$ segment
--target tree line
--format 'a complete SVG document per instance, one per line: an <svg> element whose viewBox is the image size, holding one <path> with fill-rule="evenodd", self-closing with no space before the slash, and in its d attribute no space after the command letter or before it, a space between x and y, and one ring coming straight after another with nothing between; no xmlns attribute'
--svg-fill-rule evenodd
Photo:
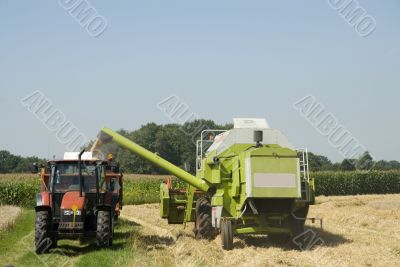
<svg viewBox="0 0 400 267"><path fill-rule="evenodd" d="M35 156L29 157L24 157L12 154L9 151L5 150L0 150L0 173L23 173L30 172L31 167L33 163L45 163L46 161L45 159L41 159Z"/></svg>
<svg viewBox="0 0 400 267"><path fill-rule="evenodd" d="M201 132L206 129L230 129L234 126L231 124L218 124L211 120L196 120L183 124L169 124L161 125L154 123L149 123L134 131L129 131L122 129L117 132L151 151L155 152L162 157L174 164L192 173L195 173L196 149L196 140L200 139ZM309 152L309 165L311 171L352 171L358 169L393 170L400 170L400 162L394 160L390 161L380 161L374 162L370 154L366 152L358 159L345 159L341 162L334 163L325 156L316 154ZM102 146L102 151L106 157L108 153L112 153L116 161L118 161L123 171L127 173L154 174L165 174L163 170L151 164L145 160L113 143L109 143ZM30 167L33 162L43 163L47 160L36 157L25 157L14 155L4 149L0 153L0 173L14 173L29 172ZM89 149L93 143L94 140L85 147Z"/></svg>
<svg viewBox="0 0 400 267"><path fill-rule="evenodd" d="M345 171L366 170L370 170L370 169L383 171L390 170L400 170L400 162L395 160L389 161L382 160L378 161L374 161L372 157L368 151L366 151L357 159L344 159L343 161L334 163L325 156L321 155L317 155L309 151L309 165L311 171Z"/></svg>

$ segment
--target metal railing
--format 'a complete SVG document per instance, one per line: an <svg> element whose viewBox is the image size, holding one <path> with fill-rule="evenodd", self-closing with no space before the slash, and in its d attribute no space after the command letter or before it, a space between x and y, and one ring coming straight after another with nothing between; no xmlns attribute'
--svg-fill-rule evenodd
<svg viewBox="0 0 400 267"><path fill-rule="evenodd" d="M307 148L303 149L297 149L297 152L300 153L299 165L300 171L301 184L305 183L304 184L304 189L301 185L301 196L302 200L307 201L311 201L310 186L310 178L309 165L308 152ZM304 193L305 197L302 197Z"/></svg>
<svg viewBox="0 0 400 267"><path fill-rule="evenodd" d="M201 133L200 139L196 141L196 171L198 171L202 170L202 161L206 151L205 146L207 143L210 147L214 141L217 132L219 134L226 132L228 131L226 130L222 130L210 129L206 129L208 130L203 130ZM215 137L211 140L205 140L205 137L207 133L212 133L214 136Z"/></svg>

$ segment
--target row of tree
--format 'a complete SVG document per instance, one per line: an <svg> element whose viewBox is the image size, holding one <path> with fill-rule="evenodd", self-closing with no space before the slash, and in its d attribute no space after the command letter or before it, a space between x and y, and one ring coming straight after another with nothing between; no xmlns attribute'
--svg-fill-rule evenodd
<svg viewBox="0 0 400 267"><path fill-rule="evenodd" d="M232 124L225 124L221 125L209 120L195 120L182 125L178 124L172 124L160 125L153 123L149 123L134 131L120 130L118 132L146 148L157 153L164 158L176 165L192 173L195 173L196 149L196 142L200 137L201 132L206 129L228 129L232 128ZM333 163L325 156L309 153L309 162L311 171L350 171L358 169L395 170L400 170L400 162L396 161L380 161L374 162L369 153L365 152L359 159L345 159L341 162L337 163ZM124 171L128 173L141 173L156 174L165 172L139 157L113 143L109 143L100 148L104 154L112 153ZM23 157L14 155L4 150L0 152L0 173L21 172L28 172L33 162L43 162L46 160L35 157ZM205 140L211 137L208 135L204 135ZM93 142L86 147L90 148Z"/></svg>
<svg viewBox="0 0 400 267"><path fill-rule="evenodd" d="M325 156L319 155L309 152L309 160L310 170L315 171L343 171L366 170L371 170L369 169L378 170L400 170L400 162L395 160L389 161L382 160L378 161L374 161L372 157L367 150L360 158L356 159L345 159L340 162L333 163Z"/></svg>
<svg viewBox="0 0 400 267"><path fill-rule="evenodd" d="M4 150L0 150L0 173L24 173L29 172L33 162L40 163L44 163L46 160L33 156L34 157L24 157L16 155L11 154L9 151Z"/></svg>
<svg viewBox="0 0 400 267"><path fill-rule="evenodd" d="M230 129L234 126L231 124L218 124L210 120L196 120L182 124L172 124L160 125L153 123L149 123L134 131L120 130L117 132L151 151L155 152L162 157L174 164L192 173L195 173L196 149L196 142L200 137L202 131L208 129ZM145 160L113 143L109 143L100 148L104 154L112 153L115 157L125 172L134 173L149 173L154 174L165 173L164 171ZM92 147L90 143L87 148Z"/></svg>

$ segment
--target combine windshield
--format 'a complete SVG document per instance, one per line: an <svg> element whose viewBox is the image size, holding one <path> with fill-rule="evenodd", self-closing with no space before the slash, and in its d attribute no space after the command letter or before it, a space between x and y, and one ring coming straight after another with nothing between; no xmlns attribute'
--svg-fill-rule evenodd
<svg viewBox="0 0 400 267"><path fill-rule="evenodd" d="M80 191L79 178L79 167L78 163L74 162L72 163L58 163L52 166L52 172L51 174L54 186L52 190L56 193L63 193L69 191ZM96 187L98 174L102 166L90 165L86 164L82 164L83 190L83 192L90 193L96 193Z"/></svg>

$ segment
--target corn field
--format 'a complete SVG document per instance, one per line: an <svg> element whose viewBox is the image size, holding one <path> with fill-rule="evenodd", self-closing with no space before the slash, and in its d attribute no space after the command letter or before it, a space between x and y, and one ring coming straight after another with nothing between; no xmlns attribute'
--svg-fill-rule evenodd
<svg viewBox="0 0 400 267"><path fill-rule="evenodd" d="M400 171L372 171L370 172L315 172L311 174L315 179L316 195L334 196L339 195L383 194L391 194L400 193ZM24 207L34 207L35 203L35 193L39 192L40 182L40 177L29 174L2 174L0 177L0 205L14 205ZM159 189L160 183L165 182L168 176L127 174L125 176L123 201L125 205L132 204L157 203L159 200ZM185 186L182 182L175 181L175 185L179 187Z"/></svg>

